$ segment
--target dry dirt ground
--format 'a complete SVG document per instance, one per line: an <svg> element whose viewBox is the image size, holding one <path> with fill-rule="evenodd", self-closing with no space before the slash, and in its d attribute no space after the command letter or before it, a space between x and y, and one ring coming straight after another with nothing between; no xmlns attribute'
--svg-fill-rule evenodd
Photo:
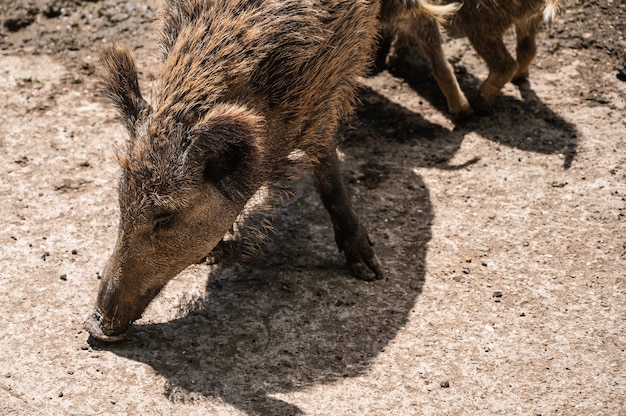
<svg viewBox="0 0 626 416"><path fill-rule="evenodd" d="M91 311L102 267L113 246L117 226L116 165L112 142L124 136L109 106L97 97L93 69L99 47L115 37L132 46L139 60L142 86L147 89L155 66L154 1L3 0L0 4L0 292L0 415L298 415L626 415L626 5L623 0L567 0L554 25L543 33L529 85L507 86L489 113L457 126L446 116L445 102L424 64L412 56L365 80L355 119L344 129L343 168L357 210L367 224L387 273L384 280L368 283L351 278L334 244L330 223L307 177L294 186L299 196L285 203L275 214L276 235L260 254L237 270L218 270L206 265L192 266L170 283L135 325L127 342L106 346L89 339L81 324ZM464 40L451 40L445 47L464 89L471 92L486 75L485 66Z"/></svg>

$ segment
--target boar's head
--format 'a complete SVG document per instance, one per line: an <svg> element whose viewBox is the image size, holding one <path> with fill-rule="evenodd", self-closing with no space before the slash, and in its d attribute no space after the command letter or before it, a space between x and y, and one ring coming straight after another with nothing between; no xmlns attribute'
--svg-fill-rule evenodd
<svg viewBox="0 0 626 416"><path fill-rule="evenodd" d="M105 91L118 110L120 118L129 131L129 140L119 150L118 156L122 171L118 187L120 219L116 246L104 269L94 311L84 325L94 338L105 341L117 341L123 338L130 324L139 318L148 304L170 280L185 268L209 253L227 232L246 203L263 181L263 120L252 111L240 105L215 103L201 114L190 117L186 114L184 97L174 108L163 99L153 107L147 104L140 93L134 61L128 51L114 44L103 51L100 72Z"/></svg>

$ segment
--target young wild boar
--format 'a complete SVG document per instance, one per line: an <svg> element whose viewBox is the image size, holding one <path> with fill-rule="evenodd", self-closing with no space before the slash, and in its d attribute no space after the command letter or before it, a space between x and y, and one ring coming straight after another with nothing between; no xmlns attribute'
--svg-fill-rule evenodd
<svg viewBox="0 0 626 416"><path fill-rule="evenodd" d="M367 72L376 41L380 3L376 1L356 0L165 0L160 13L162 60L148 104L140 92L134 60L128 51L115 43L103 51L100 63L100 78L130 136L119 155L122 174L118 186L120 217L117 243L105 267L94 311L84 325L95 339L117 342L171 278L212 251L225 235L253 194L279 176L295 150L306 155L307 162L312 167L316 188L332 220L337 246L345 254L350 271L361 280L381 279L383 272L367 233L352 208L341 180L335 147L338 124L350 115L359 78ZM401 10L419 6L418 1L393 0L406 5Z"/></svg>
<svg viewBox="0 0 626 416"><path fill-rule="evenodd" d="M416 45L419 51L428 61L434 76L448 103L449 110L454 117L462 117L472 114L472 109L467 99L461 90L451 67L445 58L442 47L442 36L440 32L440 23L452 34L467 37L477 52L487 63L490 73L479 89L478 108L484 108L492 102L506 83L510 81L520 81L528 78L530 65L536 54L536 45L535 38L543 21L551 22L558 7L558 0L463 0L459 11L443 22L439 22L428 13L415 13L409 24L398 25L390 31L399 30L397 47ZM503 42L504 32L514 24L517 37L516 60L509 54ZM450 4L451 0L434 0L438 4Z"/></svg>

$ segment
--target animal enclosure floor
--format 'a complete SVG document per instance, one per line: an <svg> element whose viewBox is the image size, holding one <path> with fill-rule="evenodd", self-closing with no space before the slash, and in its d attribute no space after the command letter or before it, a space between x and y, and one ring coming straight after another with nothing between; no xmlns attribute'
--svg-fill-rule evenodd
<svg viewBox="0 0 626 416"><path fill-rule="evenodd" d="M274 215L275 235L264 251L237 270L218 270L206 265L191 266L167 286L132 329L129 340L116 346L90 342L81 325L92 309L102 269L115 241L118 218L114 142L125 136L111 108L98 97L94 71L98 48L115 38L130 46L137 57L142 88L147 92L157 64L154 24L156 1L17 0L0 4L0 305L0 414L5 415L478 415L626 415L626 4L614 0L566 1L552 26L543 31L528 85L507 85L488 113L456 125L447 117L445 100L423 62L412 55L364 81L354 119L342 129L342 169L356 210L368 228L387 278L369 283L352 279L335 245L330 222L307 176L293 186L299 196L281 206ZM463 39L448 41L445 49L465 92L471 95L486 74L486 66Z"/></svg>

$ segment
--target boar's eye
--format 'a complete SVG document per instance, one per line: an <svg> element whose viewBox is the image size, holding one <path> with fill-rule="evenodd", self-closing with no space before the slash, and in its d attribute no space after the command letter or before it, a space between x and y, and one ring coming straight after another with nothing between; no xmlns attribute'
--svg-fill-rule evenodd
<svg viewBox="0 0 626 416"><path fill-rule="evenodd" d="M169 214L165 214L157 216L154 220L153 225L153 232L155 233L171 228L174 218L174 214L168 213Z"/></svg>

